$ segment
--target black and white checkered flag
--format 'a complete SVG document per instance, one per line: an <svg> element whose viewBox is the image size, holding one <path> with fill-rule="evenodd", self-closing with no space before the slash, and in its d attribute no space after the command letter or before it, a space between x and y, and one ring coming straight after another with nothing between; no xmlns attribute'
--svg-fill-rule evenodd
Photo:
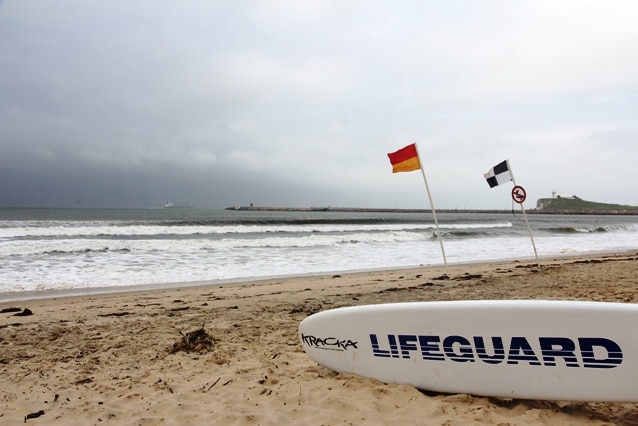
<svg viewBox="0 0 638 426"><path fill-rule="evenodd" d="M491 168L484 176L487 181L488 185L492 188L499 185L513 180L513 178L509 168L508 161L506 160Z"/></svg>

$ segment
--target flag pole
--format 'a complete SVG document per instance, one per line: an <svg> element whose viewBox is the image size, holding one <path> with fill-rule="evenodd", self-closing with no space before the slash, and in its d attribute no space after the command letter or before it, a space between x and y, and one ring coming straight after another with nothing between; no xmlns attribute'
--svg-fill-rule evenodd
<svg viewBox="0 0 638 426"><path fill-rule="evenodd" d="M448 271L447 262L446 256L442 239L439 225L438 220L435 209L433 204L431 195L428 183L424 169L418 150L417 143L414 144L422 174L430 204L435 224L437 234L441 249L443 259L446 272Z"/></svg>
<svg viewBox="0 0 638 426"><path fill-rule="evenodd" d="M524 219L530 238L534 252L537 264L540 268L540 264L534 240L527 216L522 201L520 205ZM513 186L517 186L516 183L513 172L508 160L506 159L507 167L512 177Z"/></svg>

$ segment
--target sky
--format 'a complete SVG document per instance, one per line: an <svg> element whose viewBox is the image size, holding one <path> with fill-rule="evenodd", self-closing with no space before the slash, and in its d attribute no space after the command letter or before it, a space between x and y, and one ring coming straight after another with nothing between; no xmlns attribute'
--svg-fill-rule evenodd
<svg viewBox="0 0 638 426"><path fill-rule="evenodd" d="M169 201L210 209L239 205L314 207L431 208L421 171L393 174L387 154L416 142L435 209L511 209L510 183L490 189L482 174L507 158L517 184L526 188L528 209L553 192L599 202L638 205L638 144L638 2L631 0L412 1L348 0L222 0L169 1L165 0L0 0L0 207L154 207Z"/></svg>

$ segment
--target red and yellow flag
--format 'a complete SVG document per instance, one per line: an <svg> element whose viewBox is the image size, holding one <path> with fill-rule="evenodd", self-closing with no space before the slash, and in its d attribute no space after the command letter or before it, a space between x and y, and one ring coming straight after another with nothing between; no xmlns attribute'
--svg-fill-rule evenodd
<svg viewBox="0 0 638 426"><path fill-rule="evenodd" d="M403 172L408 172L421 169L421 167L416 148L416 144L413 143L395 152L387 154L393 167L392 173Z"/></svg>

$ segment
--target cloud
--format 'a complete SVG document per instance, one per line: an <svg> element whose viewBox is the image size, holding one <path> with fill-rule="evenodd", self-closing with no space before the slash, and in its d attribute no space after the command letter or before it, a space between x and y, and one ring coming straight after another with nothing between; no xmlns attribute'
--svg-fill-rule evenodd
<svg viewBox="0 0 638 426"><path fill-rule="evenodd" d="M613 2L404 2L397 4L375 1L301 3L292 1L252 2L194 1L187 4L164 1L88 3L72 0L59 3L4 2L0 7L0 129L0 161L11 164L0 168L1 189L0 205L65 203L70 199L97 206L141 206L181 195L184 200L214 207L244 202L290 205L354 205L378 207L427 207L419 174L392 175L385 154L413 142L419 142L435 201L440 208L508 208L508 194L486 188L481 173L508 157L521 184L525 184L531 197L547 196L553 189L599 201L638 204L636 196L613 188L619 179L632 181L635 175L628 161L635 161L638 62L637 29L632 20L638 6L628 1Z"/></svg>

